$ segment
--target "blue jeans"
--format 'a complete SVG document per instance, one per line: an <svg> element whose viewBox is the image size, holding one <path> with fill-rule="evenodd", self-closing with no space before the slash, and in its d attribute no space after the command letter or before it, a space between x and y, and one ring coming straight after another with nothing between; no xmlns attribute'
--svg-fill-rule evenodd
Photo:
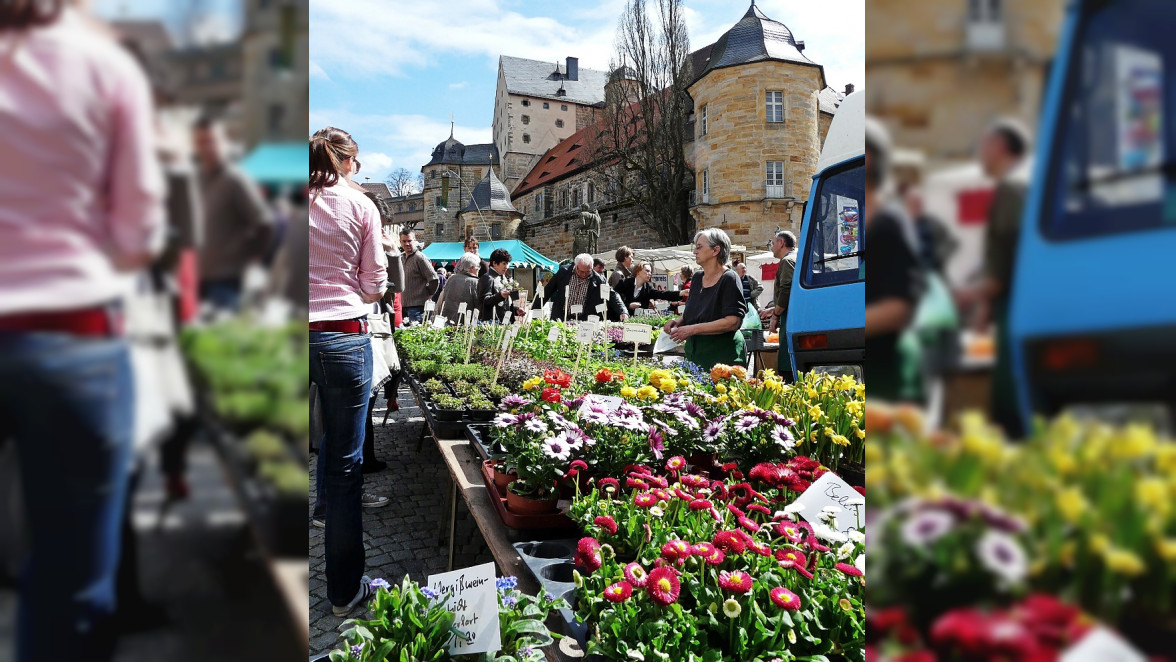
<svg viewBox="0 0 1176 662"><path fill-rule="evenodd" d="M325 502L326 527L324 532L327 591L328 600L335 606L347 605L359 590L365 561L362 539L361 499L363 490L362 449L372 378L373 358L369 335L313 331L309 333L311 381L318 385L322 406L324 437L319 452L316 487Z"/></svg>
<svg viewBox="0 0 1176 662"><path fill-rule="evenodd" d="M127 496L133 429L133 385L128 346L123 339L81 338L59 333L0 333L0 439L16 440L30 535L30 554L21 574L16 643L18 661L110 660L115 646L111 623L116 607L115 581L121 549L121 520Z"/></svg>
<svg viewBox="0 0 1176 662"><path fill-rule="evenodd" d="M414 306L412 307L404 307L402 313L404 321L410 321L415 324L419 324L424 316L424 306Z"/></svg>
<svg viewBox="0 0 1176 662"><path fill-rule="evenodd" d="M242 290L240 277L225 279L205 280L200 283L200 296L203 301L210 303L217 308L235 311L239 309Z"/></svg>
<svg viewBox="0 0 1176 662"><path fill-rule="evenodd" d="M373 444L374 429L371 418L371 412L374 407L376 397L372 396L368 404L368 412L365 418L365 424L363 446L363 456L361 460L361 465L368 460L368 447ZM324 487L325 481L316 481L316 498L312 515L313 519L325 519L326 513L326 497L324 493ZM325 475L325 463L324 454L320 452L317 456L317 475ZM320 449L324 444L324 440L320 438L319 445ZM370 457L374 460L374 451Z"/></svg>

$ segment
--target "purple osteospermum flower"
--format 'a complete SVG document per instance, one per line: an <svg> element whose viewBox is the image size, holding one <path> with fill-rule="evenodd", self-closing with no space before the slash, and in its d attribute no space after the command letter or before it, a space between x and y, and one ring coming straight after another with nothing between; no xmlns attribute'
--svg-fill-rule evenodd
<svg viewBox="0 0 1176 662"><path fill-rule="evenodd" d="M524 428L529 431L538 434L544 433L548 431L546 424L541 420L537 418L531 418L524 423Z"/></svg>
<svg viewBox="0 0 1176 662"><path fill-rule="evenodd" d="M527 399L515 394L511 394L504 397L501 402L501 405L507 408L519 407L529 403Z"/></svg>
<svg viewBox="0 0 1176 662"><path fill-rule="evenodd" d="M607 424L609 420L608 414L596 408L592 408L580 415L580 422L602 425Z"/></svg>
<svg viewBox="0 0 1176 662"><path fill-rule="evenodd" d="M749 416L745 415L735 422L735 430L740 433L746 433L758 426L760 422L759 418L755 416Z"/></svg>
<svg viewBox="0 0 1176 662"><path fill-rule="evenodd" d="M991 530L984 534L977 544L976 551L983 565L992 572L1010 583L1018 583L1026 577L1028 572L1028 562L1026 554L1016 539L1002 532Z"/></svg>
<svg viewBox="0 0 1176 662"><path fill-rule="evenodd" d="M581 406L583 402L583 398L576 398L576 399L565 401L564 404L571 410L576 410Z"/></svg>
<svg viewBox="0 0 1176 662"><path fill-rule="evenodd" d="M687 401L685 404L685 408L688 413L693 416L697 418L703 417L705 412L701 407L696 404L692 402Z"/></svg>
<svg viewBox="0 0 1176 662"><path fill-rule="evenodd" d="M663 456L664 444L663 438L656 428L650 427L648 440L650 448L658 460L661 460Z"/></svg>
<svg viewBox="0 0 1176 662"><path fill-rule="evenodd" d="M496 416L493 422L494 426L498 428L505 428L517 425L519 419L516 415L505 413Z"/></svg>
<svg viewBox="0 0 1176 662"><path fill-rule="evenodd" d="M554 437L549 437L543 441L545 454L550 458L562 461L566 461L570 456L571 449L569 445L562 434Z"/></svg>
<svg viewBox="0 0 1176 662"><path fill-rule="evenodd" d="M703 434L704 438L707 443L715 443L722 432L725 421L724 417L712 421L705 426Z"/></svg>
<svg viewBox="0 0 1176 662"><path fill-rule="evenodd" d="M786 450L792 449L795 445L795 439L791 432L785 427L777 425L772 432L772 440Z"/></svg>
<svg viewBox="0 0 1176 662"><path fill-rule="evenodd" d="M954 528L956 520L952 514L941 510L927 510L912 517L902 527L902 536L907 545L915 547L923 547L937 540Z"/></svg>

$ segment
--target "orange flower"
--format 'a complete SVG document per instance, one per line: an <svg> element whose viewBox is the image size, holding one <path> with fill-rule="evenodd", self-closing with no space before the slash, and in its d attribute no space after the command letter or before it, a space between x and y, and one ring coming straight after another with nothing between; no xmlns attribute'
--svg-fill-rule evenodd
<svg viewBox="0 0 1176 662"><path fill-rule="evenodd" d="M730 368L731 374L741 380L746 381L747 379L747 372L745 367L741 366L734 366Z"/></svg>
<svg viewBox="0 0 1176 662"><path fill-rule="evenodd" d="M712 369L710 374L713 381L717 383L719 381L727 378L731 376L731 367L721 364L716 364Z"/></svg>

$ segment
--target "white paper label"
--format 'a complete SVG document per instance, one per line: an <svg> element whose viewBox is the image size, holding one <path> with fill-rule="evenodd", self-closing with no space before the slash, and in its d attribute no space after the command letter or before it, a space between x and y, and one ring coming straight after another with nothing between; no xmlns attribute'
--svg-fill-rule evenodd
<svg viewBox="0 0 1176 662"><path fill-rule="evenodd" d="M428 299L424 304L424 309L426 312L430 312L434 310L436 305L434 301Z"/></svg>
<svg viewBox="0 0 1176 662"><path fill-rule="evenodd" d="M570 315L580 315L583 311L583 306L578 304L570 306Z"/></svg>
<svg viewBox="0 0 1176 662"><path fill-rule="evenodd" d="M622 338L624 342L631 342L643 344L647 344L651 342L652 332L652 326L645 324L635 324L625 323L623 329L623 334Z"/></svg>
<svg viewBox="0 0 1176 662"><path fill-rule="evenodd" d="M438 329L444 328L447 323L446 317L442 316L438 316L433 319L432 327Z"/></svg>
<svg viewBox="0 0 1176 662"><path fill-rule="evenodd" d="M841 508L836 514L835 529L843 533L859 528L859 520L863 528L865 523L865 505L849 506L849 501L864 498L842 479L831 472L823 475L796 499L796 503L804 504L799 514L811 523L817 523L824 508L831 506Z"/></svg>
<svg viewBox="0 0 1176 662"><path fill-rule="evenodd" d="M501 350L505 352L510 343L512 338L512 334L508 330L503 336L501 343Z"/></svg>
<svg viewBox="0 0 1176 662"><path fill-rule="evenodd" d="M467 304L464 302L459 305L458 310L458 316L460 317L464 315L467 309Z"/></svg>
<svg viewBox="0 0 1176 662"><path fill-rule="evenodd" d="M606 309L606 305L602 303L603 304L599 304L596 308L597 313L599 313L602 317L604 314Z"/></svg>
<svg viewBox="0 0 1176 662"><path fill-rule="evenodd" d="M525 313L523 321L524 324L529 324L533 321L535 312L534 310L528 309Z"/></svg>
<svg viewBox="0 0 1176 662"><path fill-rule="evenodd" d="M543 305L542 310L542 319L550 319L550 316L552 308L552 303L548 302Z"/></svg>
<svg viewBox="0 0 1176 662"><path fill-rule="evenodd" d="M448 649L450 655L459 655L498 651L501 647L500 630L495 570L493 562L482 565L429 576L426 584L441 595L447 609L455 614L453 628L465 635L465 639L452 636Z"/></svg>
<svg viewBox="0 0 1176 662"><path fill-rule="evenodd" d="M609 296L609 285L606 283L602 283L600 286L600 292L602 300L608 301Z"/></svg>
<svg viewBox="0 0 1176 662"><path fill-rule="evenodd" d="M549 331L547 336L547 340L550 344L558 341L560 337L560 327L552 327Z"/></svg>
<svg viewBox="0 0 1176 662"><path fill-rule="evenodd" d="M505 315L504 320L504 324L509 325L512 323L513 316L513 312L506 312Z"/></svg>
<svg viewBox="0 0 1176 662"><path fill-rule="evenodd" d="M653 304L656 310L662 311L667 309L670 302L666 300L653 300Z"/></svg>
<svg viewBox="0 0 1176 662"><path fill-rule="evenodd" d="M624 401L621 397L592 394L587 394L583 396L583 403L579 411L582 413L591 405L595 405L609 412L616 411Z"/></svg>
<svg viewBox="0 0 1176 662"><path fill-rule="evenodd" d="M600 321L600 317L596 315L589 315L586 320L592 323L596 323Z"/></svg>
<svg viewBox="0 0 1176 662"><path fill-rule="evenodd" d="M1145 662L1146 658L1121 638L1105 627L1098 626L1088 632L1078 643L1062 653L1058 658L1059 662Z"/></svg>
<svg viewBox="0 0 1176 662"><path fill-rule="evenodd" d="M576 341L582 344L590 344L592 341L594 333L597 325L589 322L582 322L577 327Z"/></svg>
<svg viewBox="0 0 1176 662"><path fill-rule="evenodd" d="M674 341L670 334L663 330L654 346L653 350L655 354L662 353L673 350L682 345Z"/></svg>

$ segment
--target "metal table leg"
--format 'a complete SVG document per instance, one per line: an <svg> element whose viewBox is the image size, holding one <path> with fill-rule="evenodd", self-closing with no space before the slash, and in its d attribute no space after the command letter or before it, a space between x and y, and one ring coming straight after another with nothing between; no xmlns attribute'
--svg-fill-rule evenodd
<svg viewBox="0 0 1176 662"><path fill-rule="evenodd" d="M457 480L451 480L450 509L448 552L448 570L453 571L453 565L455 538L456 505L457 501Z"/></svg>

